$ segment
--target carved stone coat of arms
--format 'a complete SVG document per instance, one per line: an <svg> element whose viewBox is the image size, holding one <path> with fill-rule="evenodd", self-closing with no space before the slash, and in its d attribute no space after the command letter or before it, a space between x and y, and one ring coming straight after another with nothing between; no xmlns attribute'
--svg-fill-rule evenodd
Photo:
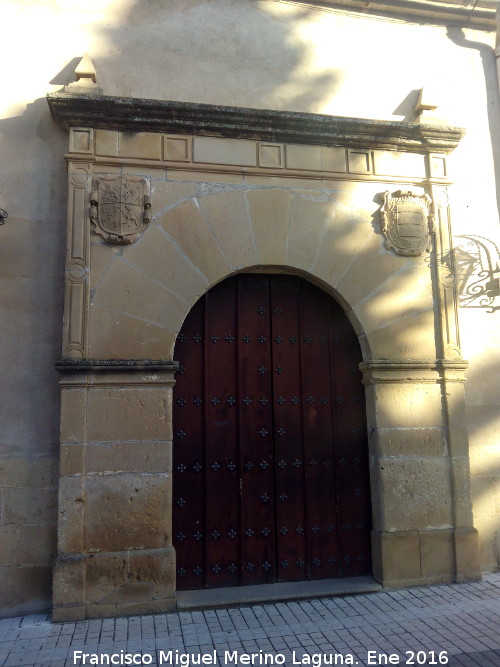
<svg viewBox="0 0 500 667"><path fill-rule="evenodd" d="M143 232L149 221L150 197L150 188L148 180L144 177L113 175L100 176L96 182L96 189L92 192L91 201L90 217L95 227L95 231L109 243L126 244L134 242Z"/></svg>
<svg viewBox="0 0 500 667"><path fill-rule="evenodd" d="M420 256L425 250L429 251L431 248L434 225L433 215L431 211L431 198L426 194L419 195L411 192L399 190L391 195L387 190L384 194L384 202L381 208L382 230L386 237L386 247L393 250L398 254L405 256Z"/></svg>

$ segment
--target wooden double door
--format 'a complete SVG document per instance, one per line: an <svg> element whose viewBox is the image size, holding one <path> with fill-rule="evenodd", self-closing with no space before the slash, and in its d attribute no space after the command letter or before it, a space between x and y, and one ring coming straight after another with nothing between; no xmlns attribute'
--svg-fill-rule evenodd
<svg viewBox="0 0 500 667"><path fill-rule="evenodd" d="M361 575L371 573L370 544L371 516L363 388L358 364L362 360L356 336L341 307L325 292L302 279L291 275L239 274L213 287L191 310L178 337L174 357L180 364L174 391L173 488L173 537L177 561L177 586L178 590Z"/></svg>

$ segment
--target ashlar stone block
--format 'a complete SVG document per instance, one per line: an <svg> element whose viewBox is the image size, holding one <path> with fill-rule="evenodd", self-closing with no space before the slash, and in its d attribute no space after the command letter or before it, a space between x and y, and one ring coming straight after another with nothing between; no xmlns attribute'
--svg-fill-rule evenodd
<svg viewBox="0 0 500 667"><path fill-rule="evenodd" d="M207 279L212 284L231 273L229 265L213 232L195 200L189 199L170 209L162 217L161 224L164 230L170 235Z"/></svg>
<svg viewBox="0 0 500 667"><path fill-rule="evenodd" d="M290 191L283 189L275 188L269 189L252 189L246 192L246 196L256 244L259 261L263 265L285 265L285 261L289 219L290 201Z"/></svg>
<svg viewBox="0 0 500 667"><path fill-rule="evenodd" d="M100 474L87 476L86 485L85 524L85 551L118 551L142 548L154 549L171 545L170 519L168 509L171 505L171 481L167 474L147 474L115 473L110 475Z"/></svg>
<svg viewBox="0 0 500 667"><path fill-rule="evenodd" d="M208 195L198 199L201 208L206 216L226 259L233 269L237 269L254 266L258 263L254 237L246 204L244 193L238 190L228 190Z"/></svg>
<svg viewBox="0 0 500 667"><path fill-rule="evenodd" d="M165 235L163 228L153 225L148 231L138 242L124 249L122 258L153 280L175 294L178 298L184 300L189 304L193 303L208 289L209 285L207 278L193 265L182 249L175 245L172 240Z"/></svg>
<svg viewBox="0 0 500 667"><path fill-rule="evenodd" d="M101 387L94 387L89 391L87 413L87 441L92 442L107 442L157 440L161 441L170 440L172 436L170 420L171 408L171 389L164 387L123 387L119 388Z"/></svg>
<svg viewBox="0 0 500 667"><path fill-rule="evenodd" d="M186 314L186 303L169 290L148 278L143 273L119 257L115 257L93 296L92 303L99 305L109 310L121 313L165 327L173 327L180 326ZM99 318L99 313L91 309L91 318ZM105 357L113 358L112 348Z"/></svg>
<svg viewBox="0 0 500 667"><path fill-rule="evenodd" d="M287 264L293 267L310 270L319 252L326 229L333 224L334 210L334 204L330 201L320 201L296 195L291 198L290 213L290 219L287 249Z"/></svg>
<svg viewBox="0 0 500 667"><path fill-rule="evenodd" d="M143 319L94 304L90 308L91 315L89 326L89 359L104 359L112 357L114 359L160 359L171 358L177 332L178 323L172 322L172 327L153 323ZM188 310L186 305L186 315Z"/></svg>
<svg viewBox="0 0 500 667"><path fill-rule="evenodd" d="M447 458L425 457L401 457L397 458L380 458L372 471L372 478L379 487L381 504L380 509L380 525L386 530L393 531L422 530L450 528L453 524L452 509L452 496L449 465Z"/></svg>

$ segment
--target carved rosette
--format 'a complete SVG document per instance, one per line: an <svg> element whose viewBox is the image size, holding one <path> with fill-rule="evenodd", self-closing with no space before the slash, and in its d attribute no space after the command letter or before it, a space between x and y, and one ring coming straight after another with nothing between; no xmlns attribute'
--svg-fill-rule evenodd
<svg viewBox="0 0 500 667"><path fill-rule="evenodd" d="M420 256L425 250L430 251L432 244L432 235L434 231L434 218L431 209L431 198L426 194L419 195L411 192L398 190L391 195L387 190L384 194L384 202L380 210L381 214L382 230L387 238L385 244L388 250L392 248L397 254L404 256Z"/></svg>
<svg viewBox="0 0 500 667"><path fill-rule="evenodd" d="M149 216L150 202L150 185L148 180L143 177L115 175L116 174L99 176L95 183L96 187L91 195L90 204L90 218L94 226L96 233L103 237L106 242L118 244L128 244L134 242L141 236L150 220Z"/></svg>

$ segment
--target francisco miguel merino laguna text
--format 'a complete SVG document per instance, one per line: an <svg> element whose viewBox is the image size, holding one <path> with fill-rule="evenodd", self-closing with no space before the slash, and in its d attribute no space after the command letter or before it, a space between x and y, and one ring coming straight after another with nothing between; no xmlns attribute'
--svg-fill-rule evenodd
<svg viewBox="0 0 500 667"><path fill-rule="evenodd" d="M262 651L251 653L240 653L236 650L225 650L223 656L217 656L217 650L204 653L183 653L177 649L166 651L158 650L157 655L149 653L128 653L122 650L115 653L88 653L78 650L73 652L73 664L90 665L151 665L157 656L158 664L175 665L182 667L189 667L193 665L215 665L219 664L252 665L286 665L286 656L281 653L267 653ZM351 665L356 664L353 654L320 653L299 655L296 651L292 651L292 661L287 663L293 665L310 665L317 667L324 665Z"/></svg>

